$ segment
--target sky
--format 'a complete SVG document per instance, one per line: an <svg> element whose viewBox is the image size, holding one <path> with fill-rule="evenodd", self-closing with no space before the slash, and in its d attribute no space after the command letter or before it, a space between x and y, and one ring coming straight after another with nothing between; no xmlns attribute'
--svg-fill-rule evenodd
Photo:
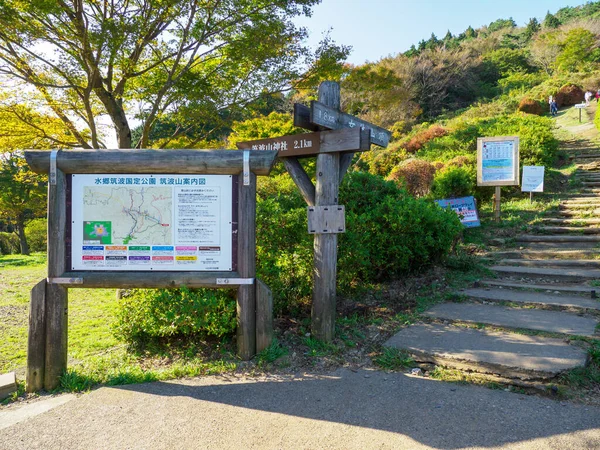
<svg viewBox="0 0 600 450"><path fill-rule="evenodd" d="M501 18L506 19L512 17L519 26L525 26L531 17L535 17L541 22L548 11L553 13L564 6L575 6L586 4L586 0L380 0L322 0L322 3L313 8L313 16L295 21L299 25L308 28L310 35L309 45L314 46L321 40L322 34L331 28L331 36L337 43L352 46L353 50L347 61L354 64L377 61L382 58L405 51L423 39L428 40L433 32L439 38L443 38L448 30L455 35L464 31L470 24L474 29Z"/></svg>

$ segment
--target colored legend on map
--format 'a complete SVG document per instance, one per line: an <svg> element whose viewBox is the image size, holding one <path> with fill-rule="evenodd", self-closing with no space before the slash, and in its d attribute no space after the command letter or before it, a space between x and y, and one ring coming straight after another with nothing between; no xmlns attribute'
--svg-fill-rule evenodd
<svg viewBox="0 0 600 450"><path fill-rule="evenodd" d="M129 255L128 260L130 265L147 265L151 263L151 246L129 246Z"/></svg>

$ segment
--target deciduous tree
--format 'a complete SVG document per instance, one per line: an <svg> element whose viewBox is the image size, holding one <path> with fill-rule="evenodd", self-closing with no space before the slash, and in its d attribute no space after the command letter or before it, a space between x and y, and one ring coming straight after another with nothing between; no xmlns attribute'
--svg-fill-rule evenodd
<svg viewBox="0 0 600 450"><path fill-rule="evenodd" d="M22 254L29 254L29 248L25 233L25 228L28 222L35 218L44 216L46 207L46 176L36 174L30 170L23 156L22 149L31 148L53 148L71 146L75 142L60 120L37 113L23 106L4 103L0 107L0 220L13 226L14 232L18 235Z"/></svg>
<svg viewBox="0 0 600 450"><path fill-rule="evenodd" d="M326 43L314 55L303 44L306 32L293 24L292 19L299 15L309 15L311 9L319 0L53 0L0 0L0 73L13 82L19 80L35 88L46 104L66 126L80 147L99 148L107 145L101 131L101 116L109 117L120 148L146 147L152 127L167 113L182 121L181 134L196 122L206 121L226 109L245 104L263 91L279 91L305 76L310 77L320 68L319 56L330 62L346 57L347 49ZM132 142L131 125L133 119L141 122L141 132L137 142Z"/></svg>

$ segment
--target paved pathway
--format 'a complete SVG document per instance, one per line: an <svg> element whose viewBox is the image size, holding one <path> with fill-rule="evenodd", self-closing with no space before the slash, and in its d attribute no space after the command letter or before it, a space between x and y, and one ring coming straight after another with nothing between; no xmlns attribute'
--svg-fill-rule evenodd
<svg viewBox="0 0 600 450"><path fill-rule="evenodd" d="M0 431L0 449L254 449L453 449L478 448L578 450L600 448L600 408L472 386L449 384L403 374L341 369L323 376L272 377L260 379L213 377L110 388L105 387Z"/></svg>

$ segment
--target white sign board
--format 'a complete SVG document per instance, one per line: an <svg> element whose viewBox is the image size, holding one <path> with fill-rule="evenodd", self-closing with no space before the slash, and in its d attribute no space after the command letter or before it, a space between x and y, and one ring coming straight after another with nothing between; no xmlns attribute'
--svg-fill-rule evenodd
<svg viewBox="0 0 600 450"><path fill-rule="evenodd" d="M71 237L71 270L148 271L232 271L233 176L229 175L207 175L73 174L71 189L72 210Z"/></svg>
<svg viewBox="0 0 600 450"><path fill-rule="evenodd" d="M492 137L490 138L478 138L477 142L478 170L478 186L496 186L519 185L519 137Z"/></svg>
<svg viewBox="0 0 600 450"><path fill-rule="evenodd" d="M545 166L523 166L522 182L521 184L522 188L522 192L543 192L544 184L544 174Z"/></svg>

